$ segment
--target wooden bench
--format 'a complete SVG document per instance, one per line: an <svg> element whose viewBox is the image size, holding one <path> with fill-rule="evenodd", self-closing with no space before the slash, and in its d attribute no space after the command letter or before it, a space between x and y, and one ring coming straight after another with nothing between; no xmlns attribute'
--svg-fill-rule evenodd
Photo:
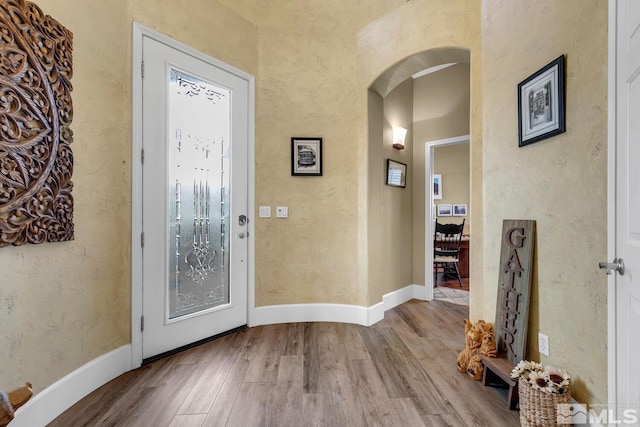
<svg viewBox="0 0 640 427"><path fill-rule="evenodd" d="M508 394L507 401L510 410L515 410L519 401L518 388L518 384L517 380L511 378L510 375L515 365L507 359L503 357L494 358L480 355L482 362L484 366L482 382L483 386L488 386L497 378L498 378L508 385Z"/></svg>

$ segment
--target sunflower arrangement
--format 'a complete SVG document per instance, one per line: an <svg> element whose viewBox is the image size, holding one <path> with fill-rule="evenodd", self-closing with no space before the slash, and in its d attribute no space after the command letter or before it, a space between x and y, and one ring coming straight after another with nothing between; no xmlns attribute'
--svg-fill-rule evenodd
<svg viewBox="0 0 640 427"><path fill-rule="evenodd" d="M549 394L564 394L569 393L570 377L565 370L558 369L553 367L544 365L536 362L521 360L514 368L511 373L511 378L520 379L525 382L533 388Z"/></svg>

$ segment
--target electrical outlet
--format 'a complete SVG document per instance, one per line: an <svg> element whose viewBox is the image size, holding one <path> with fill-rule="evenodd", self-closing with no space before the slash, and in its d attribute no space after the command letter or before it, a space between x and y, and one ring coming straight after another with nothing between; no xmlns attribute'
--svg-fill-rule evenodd
<svg viewBox="0 0 640 427"><path fill-rule="evenodd" d="M544 356L549 356L549 337L544 334L540 332L538 334L538 343L539 351L540 353L546 355Z"/></svg>

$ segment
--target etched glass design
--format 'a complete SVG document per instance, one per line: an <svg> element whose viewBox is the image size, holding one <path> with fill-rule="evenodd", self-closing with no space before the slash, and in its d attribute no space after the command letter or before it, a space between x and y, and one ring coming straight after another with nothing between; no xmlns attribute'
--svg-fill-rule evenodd
<svg viewBox="0 0 640 427"><path fill-rule="evenodd" d="M231 91L171 68L170 73L169 118L169 184L168 205L169 223L169 276L168 291L169 319L204 311L229 302L229 175L229 146L231 122Z"/></svg>

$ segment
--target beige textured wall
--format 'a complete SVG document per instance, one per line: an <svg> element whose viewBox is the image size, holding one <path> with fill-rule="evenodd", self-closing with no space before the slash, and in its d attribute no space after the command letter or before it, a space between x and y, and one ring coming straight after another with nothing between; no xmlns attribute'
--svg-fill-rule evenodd
<svg viewBox="0 0 640 427"><path fill-rule="evenodd" d="M413 81L409 79L392 90L384 99L373 91L369 91L368 116L369 127L368 156L368 164L370 173L368 177L368 235L370 243L368 273L369 278L370 300L380 301L384 294L411 284L412 242L412 225L411 214L413 181L410 174L412 166L412 119ZM386 166L387 158L407 164L409 175L406 188L391 187L386 185ZM404 151L392 148L392 130L394 126L405 127L407 131Z"/></svg>
<svg viewBox="0 0 640 427"><path fill-rule="evenodd" d="M71 127L74 133L74 142L71 146L74 156L73 183L75 240L71 242L0 248L0 389L9 389L28 381L39 391L83 364L130 341L130 296L129 262L130 230L130 31L126 18L127 7L124 1L80 3L72 0L38 1L44 13L52 16L74 33L72 93L74 116Z"/></svg>
<svg viewBox="0 0 640 427"><path fill-rule="evenodd" d="M368 178L383 172L384 164L371 162L377 170L369 174L368 104L377 102L367 90L375 78L388 68L405 57L425 50L461 46L479 53L479 3L465 0L444 3L432 0L381 0L361 2L345 2L336 0L291 2L283 0L268 2L248 0L222 0L226 5L253 22L259 29L259 69L257 79L256 163L256 205L289 205L289 220L256 219L256 305L261 306L275 304L321 302L367 305L376 304L390 287L371 283L369 269L380 256L382 216L368 213L369 201L380 196L370 188ZM293 136L320 136L324 138L324 174L323 178L291 177L289 140Z"/></svg>
<svg viewBox="0 0 640 427"><path fill-rule="evenodd" d="M256 219L256 305L321 302L368 305L366 286L361 286L359 275L359 260L362 242L357 237L361 219L358 209L358 148L363 142L357 133L356 111L359 99L366 106L366 88L359 94L355 74L358 58L356 34L361 27L392 9L405 4L404 0L381 0L362 2L345 2L336 0L291 2L286 0L270 2L246 0L224 0L227 5L254 22L259 32L259 68L256 84L257 95L256 130L256 205L289 206L289 219ZM290 170L290 139L294 136L323 136L323 177L292 177Z"/></svg>
<svg viewBox="0 0 640 427"><path fill-rule="evenodd" d="M436 200L435 204L445 203L446 204L467 204L468 215L467 217L438 217L439 222L444 223L461 223L462 219L466 219L465 226L465 232L469 232L468 221L468 217L471 214L470 199L470 171L469 164L470 160L468 143L461 143L434 149L434 173L442 175L443 195L442 199Z"/></svg>
<svg viewBox="0 0 640 427"><path fill-rule="evenodd" d="M320 14L282 8L282 15L260 24L260 69L257 85L256 143L256 205L289 206L289 219L256 219L256 305L322 302L347 303L362 301L361 293L356 285L358 276L356 258L358 244L355 232L357 226L355 180L355 141L351 119L353 106L350 101L354 88L348 78L343 78L344 70L353 67L353 46L349 41L349 26ZM323 177L291 177L290 137L323 137Z"/></svg>
<svg viewBox="0 0 640 427"><path fill-rule="evenodd" d="M413 283L425 284L425 198L426 194L425 181L425 146L427 142L470 134L470 64L461 63L416 79L414 83L414 119L413 176L414 186L413 195L414 199L413 206L414 235L413 248ZM467 144L466 163L467 186L466 201L455 200L460 203L467 203L470 212L470 165L469 144ZM469 231L471 216L467 216L465 229ZM436 153L440 150L449 148L437 148ZM444 186L448 186L448 178ZM450 194L445 192L445 197Z"/></svg>
<svg viewBox="0 0 640 427"><path fill-rule="evenodd" d="M132 15L144 24L247 71L257 72L257 33L251 24L217 2L204 1L174 2L131 1L132 9L126 0L103 2L79 2L72 0L42 0L37 2L44 12L54 17L74 33L73 120L74 142L71 147L74 155L73 180L75 242L0 248L0 389L9 389L30 380L37 392L88 362L130 341L130 308L131 112L131 37ZM212 37L217 33L225 37Z"/></svg>
<svg viewBox="0 0 640 427"><path fill-rule="evenodd" d="M259 69L257 83L256 162L256 205L288 205L290 216L288 220L256 219L256 302L258 306L288 303L322 302L370 305L379 302L382 295L392 289L385 285L370 282L369 266L379 260L382 218L368 212L369 200L381 195L370 192L369 181L368 104L373 100L366 91L376 77L404 57L431 49L462 46L479 53L479 3L465 0L444 3L432 0L381 0L361 2L345 2L336 0L291 2L283 0L268 3L249 0L223 0L227 5L254 23L259 31ZM289 138L293 136L322 136L324 140L324 176L320 178L294 178L290 176ZM384 164L371 162L378 168L372 175L383 171Z"/></svg>
<svg viewBox="0 0 640 427"><path fill-rule="evenodd" d="M257 30L252 23L224 5L224 1L208 0L174 0L168 1L146 0L129 0L129 6L131 10L131 19L168 36L215 58L251 74L255 75L258 69Z"/></svg>
<svg viewBox="0 0 640 427"><path fill-rule="evenodd" d="M527 354L531 358L567 369L574 379L572 391L579 402L607 402L607 285L605 276L598 268L598 262L606 259L607 85L607 2L603 0L581 0L522 2L485 0L483 15L483 67L484 159L485 281L473 284L483 288L472 301L471 311L474 317L494 318L497 288L501 223L504 218L537 220L537 279L533 285ZM517 84L561 54L566 54L567 80L566 133L522 148L518 148L517 117ZM547 334L550 340L550 358L537 353L537 331Z"/></svg>
<svg viewBox="0 0 640 427"><path fill-rule="evenodd" d="M374 227L381 230L381 241L369 248L374 252L370 264L369 289L381 290L381 294L370 293L370 299L380 301L384 294L412 284L412 252L413 232L412 209L413 198L412 191L414 183L410 172L412 168L412 154L413 88L413 79L407 79L383 98L383 133L382 150L378 151L370 147L370 162L375 162L376 169L382 169L381 203L370 203L369 215L379 216L380 220ZM386 166L387 158L407 164L406 188L386 186ZM404 151L393 148L392 127L404 127L407 131ZM373 152L380 152L381 156L373 156ZM371 120L380 118L369 117Z"/></svg>
<svg viewBox="0 0 640 427"><path fill-rule="evenodd" d="M368 285L377 290L378 296L384 295L386 288L382 277L387 266L385 259L385 241L384 210L382 206L384 202L386 182L385 171L385 152L389 150L385 143L389 144L389 135L385 140L384 98L372 90L368 90L368 149L367 164L369 172L367 186L367 236L370 248L366 254L372 262L364 263L367 267ZM386 250L391 252L391 247ZM372 295L371 300L376 299Z"/></svg>

